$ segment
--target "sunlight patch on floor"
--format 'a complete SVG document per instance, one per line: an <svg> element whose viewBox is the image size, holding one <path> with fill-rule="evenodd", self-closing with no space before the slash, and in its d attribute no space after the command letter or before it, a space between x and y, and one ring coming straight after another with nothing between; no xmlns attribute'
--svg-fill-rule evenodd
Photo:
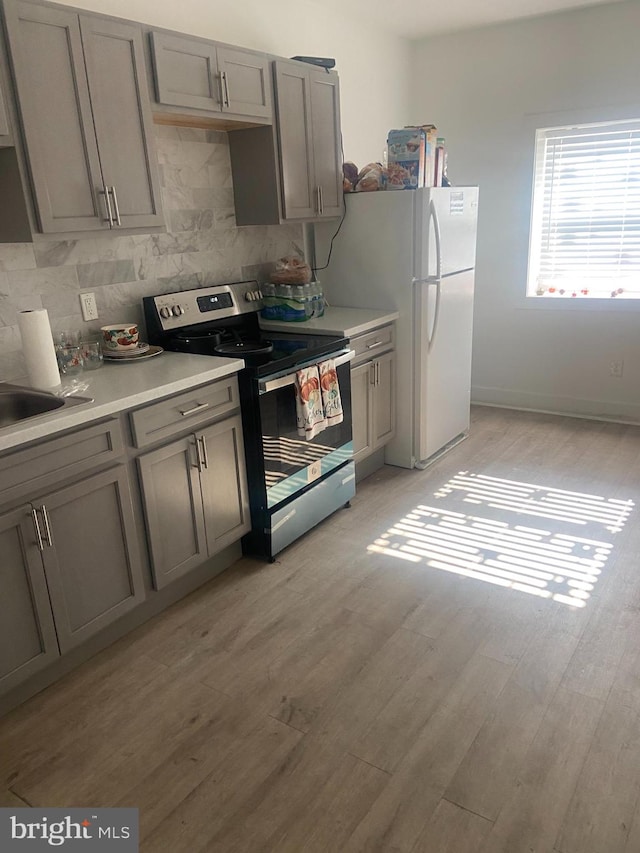
<svg viewBox="0 0 640 853"><path fill-rule="evenodd" d="M579 608L586 605L613 550L613 543L608 540L622 530L634 506L632 502L573 492L542 486L460 472L434 494L441 505L437 507L420 504L369 545L368 552L388 555L415 563L425 562L429 567L477 579ZM498 513L547 519L543 529L493 517ZM473 514L444 509L441 502L448 497L451 503L474 504ZM599 539L598 528L611 535ZM588 535L595 526L595 535Z"/></svg>

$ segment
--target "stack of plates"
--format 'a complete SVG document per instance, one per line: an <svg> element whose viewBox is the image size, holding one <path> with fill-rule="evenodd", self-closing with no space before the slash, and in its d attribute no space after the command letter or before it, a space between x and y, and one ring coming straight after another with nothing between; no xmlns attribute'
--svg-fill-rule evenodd
<svg viewBox="0 0 640 853"><path fill-rule="evenodd" d="M160 347L151 345L141 341L139 344L129 350L111 350L103 349L103 355L106 360L122 361L137 360L143 358L148 358L160 354L164 350Z"/></svg>

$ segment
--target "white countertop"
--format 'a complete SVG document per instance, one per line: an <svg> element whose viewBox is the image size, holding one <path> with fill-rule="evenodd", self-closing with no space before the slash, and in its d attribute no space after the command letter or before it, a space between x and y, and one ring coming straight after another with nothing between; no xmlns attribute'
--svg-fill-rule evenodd
<svg viewBox="0 0 640 853"><path fill-rule="evenodd" d="M62 392L77 384L75 396L92 397L94 401L26 419L0 429L0 452L36 440L50 437L58 433L193 388L238 372L245 365L241 359L165 352L159 356L133 364L105 363L103 367L94 371L84 371L76 378L78 383L63 382Z"/></svg>
<svg viewBox="0 0 640 853"><path fill-rule="evenodd" d="M386 312L377 310L334 306L326 308L324 316L301 322L291 322L275 321L260 319L260 325L262 329L267 330L305 334L332 335L342 335L346 337L351 337L371 331L396 320L399 316L397 312Z"/></svg>

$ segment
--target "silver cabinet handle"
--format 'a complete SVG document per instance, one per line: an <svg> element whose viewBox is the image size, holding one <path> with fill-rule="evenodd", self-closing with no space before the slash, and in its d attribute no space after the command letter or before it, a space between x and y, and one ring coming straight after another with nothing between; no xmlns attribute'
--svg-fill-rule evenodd
<svg viewBox="0 0 640 853"><path fill-rule="evenodd" d="M376 363L376 386L380 384L380 363L378 360Z"/></svg>
<svg viewBox="0 0 640 853"><path fill-rule="evenodd" d="M200 436L198 440L201 443L203 459L204 468L207 469L209 468L208 456L207 452L206 441L205 436Z"/></svg>
<svg viewBox="0 0 640 853"><path fill-rule="evenodd" d="M316 188L316 207L318 215L320 215L321 211L320 189L319 185Z"/></svg>
<svg viewBox="0 0 640 853"><path fill-rule="evenodd" d="M110 188L111 195L112 194L115 212L115 221L119 227L122 225L120 215L118 202L115 185Z"/></svg>
<svg viewBox="0 0 640 853"><path fill-rule="evenodd" d="M221 75L222 91L224 107L225 105L228 109L230 106L230 99L228 81L226 72L222 70Z"/></svg>
<svg viewBox="0 0 640 853"><path fill-rule="evenodd" d="M375 362L371 362L370 366L369 371L370 384L375 386L376 382Z"/></svg>
<svg viewBox="0 0 640 853"><path fill-rule="evenodd" d="M105 221L109 223L110 227L113 227L114 221L110 198L108 189L105 184L102 190L98 191L100 195L104 195L105 199L105 203L107 216Z"/></svg>
<svg viewBox="0 0 640 853"><path fill-rule="evenodd" d="M382 341L377 341L375 342L366 346L367 350L370 350L376 348L380 346L385 342Z"/></svg>
<svg viewBox="0 0 640 853"><path fill-rule="evenodd" d="M47 510L44 504L40 508L43 517L45 532L46 542L49 547L53 547L51 531Z"/></svg>
<svg viewBox="0 0 640 853"><path fill-rule="evenodd" d="M323 190L322 186L319 186L318 191L319 189L319 211L320 215L324 215L324 207L323 194Z"/></svg>
<svg viewBox="0 0 640 853"><path fill-rule="evenodd" d="M199 438L197 436L193 436L195 440L196 460L194 467L196 467L199 473L201 473L203 469L203 459L201 454L201 450Z"/></svg>
<svg viewBox="0 0 640 853"><path fill-rule="evenodd" d="M31 512L35 530L38 544L39 551L44 551L44 546L41 532L36 509L32 508Z"/></svg>
<svg viewBox="0 0 640 853"><path fill-rule="evenodd" d="M185 410L180 410L181 416L186 417L192 415L209 407L209 403L201 403L189 409Z"/></svg>

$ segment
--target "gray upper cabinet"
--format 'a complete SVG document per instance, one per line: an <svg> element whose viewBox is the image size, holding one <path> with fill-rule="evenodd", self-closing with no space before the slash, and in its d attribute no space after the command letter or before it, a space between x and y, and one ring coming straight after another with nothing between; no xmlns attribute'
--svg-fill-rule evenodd
<svg viewBox="0 0 640 853"><path fill-rule="evenodd" d="M283 214L284 220L338 217L342 209L342 181L338 77L334 74L292 62L278 61L274 63Z"/></svg>
<svg viewBox="0 0 640 853"><path fill-rule="evenodd" d="M39 226L44 233L99 230L122 227L149 227L163 224L150 108L146 86L141 31L137 25L106 20L57 7L42 6L22 0L4 0L5 18L19 109Z"/></svg>
<svg viewBox="0 0 640 853"><path fill-rule="evenodd" d="M229 133L229 140L237 225L258 225L338 217L342 214L343 197L339 91L339 81L337 75L300 62L278 60L273 63L275 102L275 135L270 128L239 129Z"/></svg>
<svg viewBox="0 0 640 853"><path fill-rule="evenodd" d="M218 66L222 87L222 110L242 116L271 119L272 115L272 104L269 63L266 57L253 52L234 48L219 47L217 52Z"/></svg>
<svg viewBox="0 0 640 853"><path fill-rule="evenodd" d="M104 184L111 196L113 223L120 227L141 228L163 225L163 218L160 205L160 189L153 132L152 116L145 80L145 65L141 31L139 26L90 16L82 16L80 20L93 115Z"/></svg>
<svg viewBox="0 0 640 853"><path fill-rule="evenodd" d="M343 202L343 188L340 111L338 78L321 70L312 69L309 75L309 89L311 105L312 129L312 144L314 163L314 179L320 195L320 208L319 212L321 217L337 217L342 214Z"/></svg>
<svg viewBox="0 0 640 853"><path fill-rule="evenodd" d="M59 652L44 573L33 525L31 505L26 504L0 516L0 575L2 586L0 598L0 692L7 691L60 656Z"/></svg>
<svg viewBox="0 0 640 853"><path fill-rule="evenodd" d="M314 217L319 210L319 196L315 182L309 73L306 68L284 62L274 62L277 112L280 170L282 189L283 219L308 219Z"/></svg>
<svg viewBox="0 0 640 853"><path fill-rule="evenodd" d="M202 111L212 114L230 114L241 117L270 119L272 112L271 92L268 60L264 55L246 50L224 47L213 42L195 38L154 31L150 35L157 99L160 104Z"/></svg>

